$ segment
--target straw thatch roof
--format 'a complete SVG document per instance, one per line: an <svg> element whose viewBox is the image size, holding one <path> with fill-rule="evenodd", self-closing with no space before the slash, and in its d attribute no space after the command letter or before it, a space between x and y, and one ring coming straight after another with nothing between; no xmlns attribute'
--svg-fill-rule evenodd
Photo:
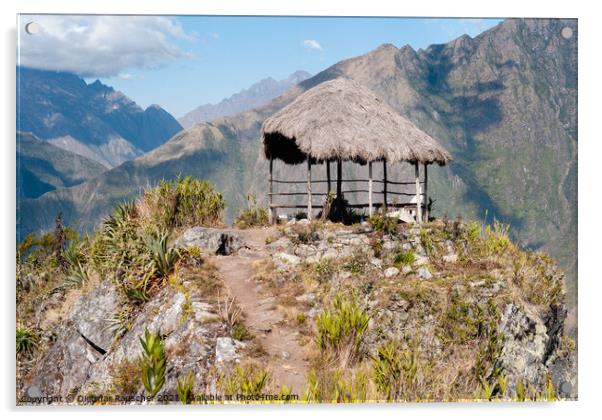
<svg viewBox="0 0 602 420"><path fill-rule="evenodd" d="M367 88L356 82L348 79L339 78L322 83L300 95L290 104L264 121L261 131L261 154L267 158L280 159L290 164L296 164L305 161L308 155L314 161L335 160L351 160L362 163L385 159L390 162L408 161L413 162L445 164L452 158L436 141L394 110Z"/></svg>

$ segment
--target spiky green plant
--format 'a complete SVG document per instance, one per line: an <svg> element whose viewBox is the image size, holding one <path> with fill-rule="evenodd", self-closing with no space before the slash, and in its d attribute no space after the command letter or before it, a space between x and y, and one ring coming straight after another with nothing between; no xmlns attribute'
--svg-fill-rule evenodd
<svg viewBox="0 0 602 420"><path fill-rule="evenodd" d="M76 287L76 288L80 287L89 280L89 274L88 270L81 262L77 261L73 267L70 272L65 279L65 284L72 287Z"/></svg>
<svg viewBox="0 0 602 420"><path fill-rule="evenodd" d="M168 242L169 232L162 230L162 231L148 235L145 238L146 245L151 254L152 259L154 263L154 267L158 275L162 277L166 276L172 272L176 263L180 257L180 255L177 249L168 247Z"/></svg>
<svg viewBox="0 0 602 420"><path fill-rule="evenodd" d="M379 391L390 401L396 400L400 398L408 399L415 399L415 387L418 370L417 352L415 348L402 350L399 343L391 341L378 349L377 354L373 359L373 368L374 380Z"/></svg>
<svg viewBox="0 0 602 420"><path fill-rule="evenodd" d="M16 355L18 356L22 355L29 358L29 357L33 356L35 349L39 344L39 337L32 328L21 326L17 326L16 331Z"/></svg>
<svg viewBox="0 0 602 420"><path fill-rule="evenodd" d="M161 390L165 382L165 375L167 359L165 354L164 343L163 339L158 335L151 333L146 328L144 338L140 337L140 341L143 352L139 362L141 370L143 386L152 398Z"/></svg>
<svg viewBox="0 0 602 420"><path fill-rule="evenodd" d="M178 395L182 404L186 405L191 404L193 396L194 376L193 371L190 371L185 379L178 378L177 383L177 389Z"/></svg>
<svg viewBox="0 0 602 420"><path fill-rule="evenodd" d="M222 387L225 393L231 395L238 393L249 396L261 394L265 387L269 378L269 374L268 370L260 369L253 365L242 367L239 364L229 376L221 378Z"/></svg>
<svg viewBox="0 0 602 420"><path fill-rule="evenodd" d="M359 355L360 345L364 334L368 326L369 318L368 314L359 307L355 299L344 299L340 296L336 296L333 302L332 309L325 309L318 317L316 323L317 328L316 343L319 348L323 351L331 352L343 364L354 361Z"/></svg>
<svg viewBox="0 0 602 420"><path fill-rule="evenodd" d="M411 264L415 262L416 258L413 252L409 251L405 251L397 254L393 263L397 266L407 265Z"/></svg>

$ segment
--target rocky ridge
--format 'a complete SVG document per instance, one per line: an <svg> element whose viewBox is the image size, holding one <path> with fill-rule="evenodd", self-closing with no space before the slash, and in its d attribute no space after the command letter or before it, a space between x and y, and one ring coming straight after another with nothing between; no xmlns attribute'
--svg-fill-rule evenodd
<svg viewBox="0 0 602 420"><path fill-rule="evenodd" d="M474 236L475 226L457 221L438 221L422 227L402 226L387 234L367 224L350 227L303 220L263 232L264 246L243 231L197 227L185 230L175 242L181 248L203 247L204 262L185 265L142 307L122 330L116 320L123 298L112 279L101 280L74 305L65 324L54 332L44 356L31 368L20 385L20 396L59 395L81 403L99 402L95 397L111 394L143 397L145 388L135 381L136 364L141 353L139 340L147 329L165 338L167 361L166 381L161 393L177 395L177 380L193 371L195 393L220 393L224 375L249 362L269 367L277 374L291 354L272 354L267 339L283 326L298 331L285 339L303 351L310 368L317 361L314 348L315 321L338 295L353 296L370 319L361 347L365 363L345 367L346 376L365 365L384 342L399 342L401 347L413 346L425 392L418 397L430 400L483 398L483 384L491 384L492 394L504 398L517 398L520 386L533 399L551 383L558 398L577 398L575 351L562 329L566 314L562 291L562 275L551 261L540 254L524 253L505 241L503 232L485 234L485 240ZM213 258L221 258L221 266L250 252L258 252L248 284L273 301L272 310L280 313L280 320L251 335L233 339L220 313L221 304L210 284L228 284L211 262ZM251 326L253 319L244 318L250 307L242 307L244 323ZM277 392L284 383L270 383L270 391Z"/></svg>

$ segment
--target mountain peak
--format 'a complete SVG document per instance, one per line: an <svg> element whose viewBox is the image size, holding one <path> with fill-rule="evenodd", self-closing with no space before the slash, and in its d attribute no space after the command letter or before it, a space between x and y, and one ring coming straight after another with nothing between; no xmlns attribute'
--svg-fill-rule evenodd
<svg viewBox="0 0 602 420"><path fill-rule="evenodd" d="M206 104L198 107L178 119L181 125L188 128L198 123L210 121L220 117L229 116L251 109L258 107L279 96L292 86L305 80L312 75L304 70L297 70L284 79L278 81L272 77L268 77L261 80L216 104Z"/></svg>

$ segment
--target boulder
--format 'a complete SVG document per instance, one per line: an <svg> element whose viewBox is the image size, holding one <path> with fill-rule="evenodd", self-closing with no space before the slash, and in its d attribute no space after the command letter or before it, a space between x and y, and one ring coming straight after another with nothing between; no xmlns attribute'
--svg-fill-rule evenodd
<svg viewBox="0 0 602 420"><path fill-rule="evenodd" d="M302 259L297 256L281 252L280 253L276 253L274 256L277 260L285 264L290 266L294 266L298 265L301 261L301 260Z"/></svg>
<svg viewBox="0 0 602 420"><path fill-rule="evenodd" d="M504 337L504 344L497 361L497 366L503 370L508 380L508 388L511 393L515 390L518 382L523 380L523 385L532 384L536 386L541 386L545 384L547 369L545 365L546 345L549 339L544 323L537 315L530 313L514 304L510 303L506 307L497 331Z"/></svg>
<svg viewBox="0 0 602 420"><path fill-rule="evenodd" d="M433 276L429 270L426 266L421 266L417 271L418 278L419 277L427 280L432 278Z"/></svg>
<svg viewBox="0 0 602 420"><path fill-rule="evenodd" d="M183 248L195 246L200 248L209 254L226 255L230 255L245 246L244 242L236 232L230 229L220 229L196 226L187 230L176 240L175 246L179 248Z"/></svg>
<svg viewBox="0 0 602 420"><path fill-rule="evenodd" d="M235 340L230 337L218 337L216 341L216 348L215 355L217 363L234 362L238 362L240 357L236 350L245 347L245 344L237 340Z"/></svg>
<svg viewBox="0 0 602 420"><path fill-rule="evenodd" d="M391 278L397 276L399 273L400 272L398 268L394 267L390 267L386 269L383 273L386 278Z"/></svg>

